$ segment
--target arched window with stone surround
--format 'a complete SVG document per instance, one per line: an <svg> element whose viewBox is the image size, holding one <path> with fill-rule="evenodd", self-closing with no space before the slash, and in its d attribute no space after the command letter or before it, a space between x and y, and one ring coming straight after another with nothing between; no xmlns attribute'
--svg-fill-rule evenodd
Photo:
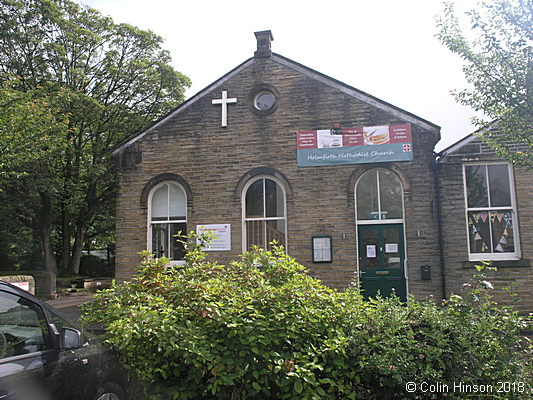
<svg viewBox="0 0 533 400"><path fill-rule="evenodd" d="M243 234L244 250L249 250L253 245L266 249L270 249L273 241L287 248L287 229L286 206L286 195L285 190L279 181L271 176L259 176L250 181L244 186L242 199L243 209Z"/></svg>
<svg viewBox="0 0 533 400"><path fill-rule="evenodd" d="M393 172L384 168L376 168L368 171L359 178L356 189L357 217L357 222L368 221L372 221L372 223L395 220L400 223L404 218L403 205L403 189L402 184L398 176Z"/></svg>
<svg viewBox="0 0 533 400"><path fill-rule="evenodd" d="M182 243L178 242L176 235L180 232L187 234L187 197L184 188L176 182L168 181L164 181L154 186L150 192L148 200L148 249L153 253L156 258L166 257L173 261L177 262L184 259L185 252L184 247Z"/></svg>

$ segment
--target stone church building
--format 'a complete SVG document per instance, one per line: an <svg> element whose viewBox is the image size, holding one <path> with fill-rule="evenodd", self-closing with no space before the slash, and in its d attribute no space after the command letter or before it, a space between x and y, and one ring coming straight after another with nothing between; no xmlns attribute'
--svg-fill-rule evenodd
<svg viewBox="0 0 533 400"><path fill-rule="evenodd" d="M532 232L518 226L519 222L533 225L531 194L513 192L518 186L513 181L521 176L512 166L489 155L464 157L460 143L440 157L435 157L434 148L440 137L439 126L364 92L273 52L271 48L273 37L270 31L256 32L257 48L254 55L181 105L164 118L122 144L112 153L118 168L116 276L119 281L130 279L138 262L138 252L147 248L156 255L169 257L173 263L183 263L183 250L173 237L178 231L213 230L217 237L207 250L211 258L225 264L254 245L268 248L274 239L285 247L289 255L308 268L313 275L332 287L342 288L358 279L366 295L395 293L405 300L406 296L443 298L458 290L471 273L476 260L494 259L505 267L504 275L517 282L522 294L529 296L527 309L533 310L531 260ZM495 184L507 185L508 194L494 202ZM529 193L533 184L530 175L523 172L524 180L529 180ZM472 192L481 188L485 194L474 198Z"/></svg>

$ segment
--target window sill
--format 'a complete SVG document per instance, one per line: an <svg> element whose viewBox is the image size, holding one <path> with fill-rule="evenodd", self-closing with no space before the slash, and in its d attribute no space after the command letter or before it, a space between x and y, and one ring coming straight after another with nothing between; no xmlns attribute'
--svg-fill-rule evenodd
<svg viewBox="0 0 533 400"><path fill-rule="evenodd" d="M499 269L504 268L526 268L531 267L531 262L527 259L520 259L518 260L486 260L490 265ZM477 265L481 265L482 261L465 261L463 264L463 268L469 268L467 269L473 268Z"/></svg>
<svg viewBox="0 0 533 400"><path fill-rule="evenodd" d="M174 265L182 266L180 265L185 265L186 263L186 261L184 260L173 260L169 262L169 265L176 266Z"/></svg>
<svg viewBox="0 0 533 400"><path fill-rule="evenodd" d="M165 265L170 266L179 266L187 264L185 260L171 260ZM154 260L158 261L158 258L154 258Z"/></svg>

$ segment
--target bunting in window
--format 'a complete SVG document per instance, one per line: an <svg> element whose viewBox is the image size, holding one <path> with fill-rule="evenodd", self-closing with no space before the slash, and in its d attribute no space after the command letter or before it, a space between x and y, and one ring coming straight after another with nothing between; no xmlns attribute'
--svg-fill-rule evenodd
<svg viewBox="0 0 533 400"><path fill-rule="evenodd" d="M490 252L491 246L491 235L489 223L489 217L488 213L469 213L470 239L470 248L473 253L483 253Z"/></svg>
<svg viewBox="0 0 533 400"><path fill-rule="evenodd" d="M493 235L495 246L493 251L502 252L514 252L514 246L512 242L512 213L498 213L493 216Z"/></svg>

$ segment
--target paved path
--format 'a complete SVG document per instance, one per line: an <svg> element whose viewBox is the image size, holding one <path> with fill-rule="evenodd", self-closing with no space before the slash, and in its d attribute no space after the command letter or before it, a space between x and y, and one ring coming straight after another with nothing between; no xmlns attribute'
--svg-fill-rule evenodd
<svg viewBox="0 0 533 400"><path fill-rule="evenodd" d="M63 296L57 299L45 301L50 305L56 310L58 314L62 316L70 322L77 324L81 315L81 311L79 307L82 304L92 300L94 294L79 294L77 295Z"/></svg>

